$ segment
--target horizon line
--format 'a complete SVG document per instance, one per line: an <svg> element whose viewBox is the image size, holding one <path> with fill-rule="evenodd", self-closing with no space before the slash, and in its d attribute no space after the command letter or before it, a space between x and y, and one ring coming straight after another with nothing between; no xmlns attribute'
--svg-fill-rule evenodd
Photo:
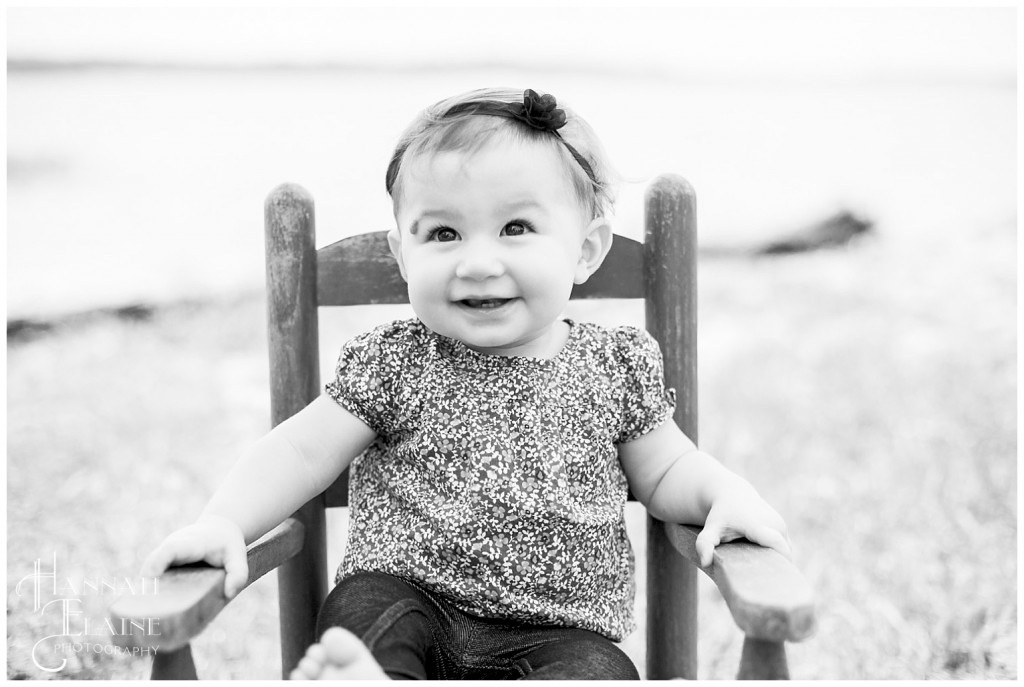
<svg viewBox="0 0 1024 687"><path fill-rule="evenodd" d="M641 65L577 64L562 64L553 69L550 65L516 63L491 60L468 63L464 61L441 61L425 63L320 60L303 62L264 60L238 62L211 60L152 60L124 58L90 58L84 59L7 57L7 73L94 71L162 71L244 73L253 72L354 72L408 74L494 70L542 70L547 73L576 74L662 81L682 81L694 83L719 83L726 85L757 83L820 85L829 82L845 85L872 83L876 85L967 85L997 87L1016 87L1017 78L1016 69L1010 72L970 69L953 71L904 67L892 70L873 67L858 72L846 69L812 72L751 72L745 74L733 69L702 70Z"/></svg>

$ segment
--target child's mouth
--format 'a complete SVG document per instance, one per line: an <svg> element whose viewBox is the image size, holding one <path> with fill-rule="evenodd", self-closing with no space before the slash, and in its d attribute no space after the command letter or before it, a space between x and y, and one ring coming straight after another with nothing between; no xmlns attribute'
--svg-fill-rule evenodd
<svg viewBox="0 0 1024 687"><path fill-rule="evenodd" d="M457 301L462 305L469 308L481 310L489 310L499 308L515 299L509 298L494 298L480 299L469 298Z"/></svg>

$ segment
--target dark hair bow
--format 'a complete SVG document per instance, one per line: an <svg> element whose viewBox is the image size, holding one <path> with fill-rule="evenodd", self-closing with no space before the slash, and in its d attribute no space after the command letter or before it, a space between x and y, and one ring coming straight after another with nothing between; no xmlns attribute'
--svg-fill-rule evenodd
<svg viewBox="0 0 1024 687"><path fill-rule="evenodd" d="M556 107L557 103L553 95L547 94L540 96L530 88L524 92L523 104L513 106L521 109L517 115L513 110L513 116L534 128L546 131L555 131L566 124L566 116L564 110Z"/></svg>

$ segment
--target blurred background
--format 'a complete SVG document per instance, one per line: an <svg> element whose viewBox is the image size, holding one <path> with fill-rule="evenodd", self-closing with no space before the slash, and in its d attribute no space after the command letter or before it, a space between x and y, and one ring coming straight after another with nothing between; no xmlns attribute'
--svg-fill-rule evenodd
<svg viewBox="0 0 1024 687"><path fill-rule="evenodd" d="M37 612L15 583L55 554L68 578L129 577L162 535L194 518L241 448L268 429L269 412L263 306L262 199L280 182L299 182L316 198L318 245L391 224L382 176L398 133L419 109L448 95L491 84L550 91L590 121L625 179L616 216L619 233L640 238L643 185L662 171L683 174L697 190L702 255L700 283L701 446L752 480L790 522L798 563L819 595L819 633L790 651L794 678L1016 678L1016 406L1017 10L1012 7L571 7L536 7L11 8L7 9L8 677L117 678L146 675L145 659L70 651L65 669L48 674L32 661L32 644L53 632L54 617ZM274 677L278 670L275 584L268 575L217 618L195 647L201 677ZM701 677L729 677L736 670L741 640L719 599L702 588ZM376 322L410 315L398 306L332 313L322 332L323 378L341 341ZM815 236L813 229L839 216L865 229L852 240L781 256L758 250L779 238ZM606 307L572 306L580 319L640 322L635 302ZM82 598L86 615L100 621L111 598ZM638 550L643 548L642 513L630 513ZM642 632L625 645L642 665Z"/></svg>

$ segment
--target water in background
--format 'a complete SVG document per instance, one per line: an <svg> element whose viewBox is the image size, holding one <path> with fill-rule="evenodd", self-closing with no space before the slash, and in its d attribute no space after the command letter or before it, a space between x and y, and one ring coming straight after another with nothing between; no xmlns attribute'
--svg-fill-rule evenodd
<svg viewBox="0 0 1024 687"><path fill-rule="evenodd" d="M664 75L645 78L490 69L441 73L342 70L187 70L139 69L8 71L8 318L45 317L96 307L219 296L263 287L262 201L282 181L298 182L315 194L319 245L358 232L389 227L391 220L382 174L396 137L417 110L441 97L484 85L520 85L551 91L581 112L601 136L621 172L633 182L624 189L618 220L620 233L639 236L642 182L662 171L684 174L697 189L702 243L740 243L786 231L844 206L873 218L886 249L911 254L924 244L940 259L960 262L978 232L1016 230L1016 95L1013 83L926 82L696 82Z"/></svg>

